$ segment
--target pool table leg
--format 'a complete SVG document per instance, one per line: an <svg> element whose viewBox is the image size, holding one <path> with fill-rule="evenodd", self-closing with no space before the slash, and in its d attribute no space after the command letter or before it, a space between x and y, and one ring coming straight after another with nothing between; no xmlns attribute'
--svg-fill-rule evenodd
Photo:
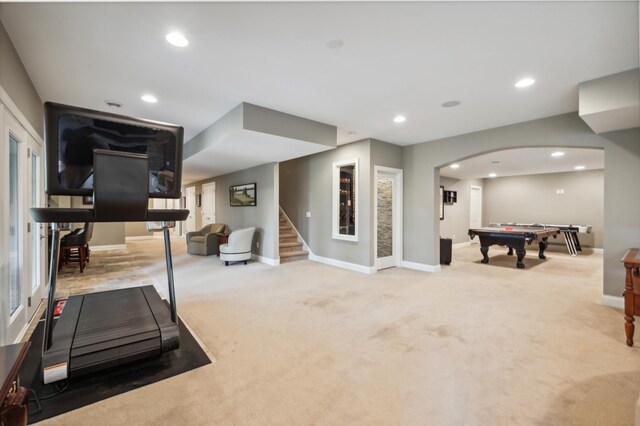
<svg viewBox="0 0 640 426"><path fill-rule="evenodd" d="M481 263L489 263L488 253L489 247L487 246L482 246L481 244L480 250L483 256Z"/></svg>
<svg viewBox="0 0 640 426"><path fill-rule="evenodd" d="M510 246L508 246L508 250L507 255L512 256L513 254L513 248Z"/></svg>
<svg viewBox="0 0 640 426"><path fill-rule="evenodd" d="M547 238L545 236L539 243L539 258L542 259L546 259L546 257L544 254L545 249L547 248L548 244Z"/></svg>
<svg viewBox="0 0 640 426"><path fill-rule="evenodd" d="M517 248L516 250L517 260L516 264L517 268L522 269L526 268L525 267L523 260L526 254L526 250L523 248Z"/></svg>

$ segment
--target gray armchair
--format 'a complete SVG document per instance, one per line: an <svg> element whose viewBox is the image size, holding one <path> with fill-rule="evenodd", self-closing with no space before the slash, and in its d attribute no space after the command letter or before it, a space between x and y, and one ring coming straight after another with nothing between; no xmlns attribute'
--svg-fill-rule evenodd
<svg viewBox="0 0 640 426"><path fill-rule="evenodd" d="M219 236L227 236L229 233L228 225L215 223L206 225L201 230L194 232L189 232L186 234L187 252L191 254L203 255L207 256L217 254L219 251Z"/></svg>

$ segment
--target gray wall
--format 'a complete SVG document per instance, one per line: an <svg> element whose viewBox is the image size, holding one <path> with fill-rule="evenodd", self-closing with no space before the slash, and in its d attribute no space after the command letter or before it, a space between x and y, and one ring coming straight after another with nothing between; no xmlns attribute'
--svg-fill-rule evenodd
<svg viewBox="0 0 640 426"><path fill-rule="evenodd" d="M624 288L625 272L619 261L623 256L626 249L640 246L640 188L640 128L603 134L607 141L605 149L604 194L604 293L613 296L621 296Z"/></svg>
<svg viewBox="0 0 640 426"><path fill-rule="evenodd" d="M376 250L372 243L374 232L374 199L372 189L376 187L374 171L374 165L402 169L403 160L402 147L373 139L368 139L340 146L334 150L304 157L280 163L280 205L289 217L300 234L315 255L364 266L374 266ZM335 161L359 158L358 185L358 242L332 239L332 166ZM307 211L311 212L311 219L305 216Z"/></svg>
<svg viewBox="0 0 640 426"><path fill-rule="evenodd" d="M588 224L593 226L592 234L579 234L582 246L603 248L604 170L593 170L578 172L556 173L486 179L483 191L483 224L491 222L508 222L574 224ZM550 239L550 243L564 245L564 238ZM556 189L563 189L565 194L556 194Z"/></svg>
<svg viewBox="0 0 640 426"><path fill-rule="evenodd" d="M483 187L484 183L484 179L465 179L461 180L444 177L440 177L440 185L444 186L445 190L457 191L457 202L452 204L445 204L444 209L444 220L440 221L440 231L439 235L444 238L451 238L454 244L463 243L469 241L468 235L470 214L470 185Z"/></svg>
<svg viewBox="0 0 640 426"><path fill-rule="evenodd" d="M371 142L369 139L340 146L333 150L280 163L280 204L314 254L319 256L365 266L371 266L374 248L372 244L372 218L373 218L371 189L373 180L370 153ZM357 242L332 239L332 164L337 161L359 158L358 179L358 209L357 218L358 238ZM307 211L311 212L311 218L304 217Z"/></svg>
<svg viewBox="0 0 640 426"><path fill-rule="evenodd" d="M125 244L125 223L121 222L116 222L112 223L95 223L94 226L93 233L90 245L94 247L100 246L117 245L121 245ZM77 197L71 197L70 208L86 208L91 206L82 205L82 197ZM81 227L85 224L77 223L73 227Z"/></svg>
<svg viewBox="0 0 640 426"><path fill-rule="evenodd" d="M439 264L438 239L440 223L438 219L439 196L438 192L439 178L438 167L488 152L518 147L533 147L537 146L599 148L605 150L604 223L604 294L620 297L624 286L624 272L618 263L627 248L637 246L640 241L640 204L636 200L640 199L640 145L640 128L599 135L594 134L575 112L561 115L409 146L404 149L405 200L411 200L412 208L404 208L404 258L408 261L432 265Z"/></svg>
<svg viewBox="0 0 640 426"><path fill-rule="evenodd" d="M195 186L197 194L202 194L202 184L216 181L216 222L228 225L232 230L250 227L256 227L256 233L253 244L252 253L271 259L279 258L278 193L279 166L276 162L267 164L201 181L183 187L183 195L185 192L185 188ZM229 199L229 186L257 182L257 207L231 207ZM202 210L199 206L195 209L196 229L200 229L202 225Z"/></svg>
<svg viewBox="0 0 640 426"><path fill-rule="evenodd" d="M2 23L0 23L0 86L4 89L41 137L43 137L43 104L10 39Z"/></svg>

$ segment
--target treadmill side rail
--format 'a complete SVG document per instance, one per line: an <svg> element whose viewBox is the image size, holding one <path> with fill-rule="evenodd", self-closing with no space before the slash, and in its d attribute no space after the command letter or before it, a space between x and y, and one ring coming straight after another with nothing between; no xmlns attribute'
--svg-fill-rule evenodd
<svg viewBox="0 0 640 426"><path fill-rule="evenodd" d="M165 303L162 300L153 286L143 286L141 289L147 301L157 323L160 333L160 337L162 348L162 352L166 352L171 350L178 349L180 345L179 326L171 320L169 309Z"/></svg>
<svg viewBox="0 0 640 426"><path fill-rule="evenodd" d="M65 379L69 377L70 359L70 354L72 343L75 333L77 321L81 310L84 296L73 296L68 298L67 302L64 308L64 315L60 316L53 330L53 335L52 344L49 350L44 351L42 359L43 382L46 384ZM62 368L64 365L64 373Z"/></svg>

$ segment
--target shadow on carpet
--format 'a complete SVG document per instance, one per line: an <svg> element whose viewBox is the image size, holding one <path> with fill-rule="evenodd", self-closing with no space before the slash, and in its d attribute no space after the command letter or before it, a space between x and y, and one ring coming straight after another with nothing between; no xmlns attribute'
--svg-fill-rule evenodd
<svg viewBox="0 0 640 426"><path fill-rule="evenodd" d="M183 323L179 321L180 339L179 349L129 364L78 377L71 378L66 385L43 384L41 373L41 357L44 323L41 319L30 338L31 344L19 375L22 386L29 389L29 410L28 423L30 424L56 416L67 412L186 372L211 363L209 358ZM39 397L37 402L34 393Z"/></svg>

